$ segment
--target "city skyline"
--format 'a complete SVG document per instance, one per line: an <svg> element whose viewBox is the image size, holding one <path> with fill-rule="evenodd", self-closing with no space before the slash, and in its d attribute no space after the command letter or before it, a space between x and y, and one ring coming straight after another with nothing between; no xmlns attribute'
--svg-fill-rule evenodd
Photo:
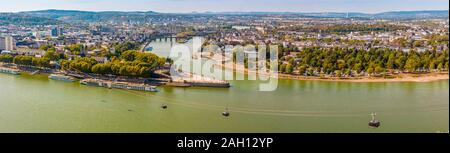
<svg viewBox="0 0 450 153"><path fill-rule="evenodd" d="M125 3L118 0L46 0L36 1L20 0L12 1L0 0L4 4L0 6L0 12L15 12L41 10L53 9L70 10L95 11L153 11L165 13L179 13L202 12L351 12L374 13L393 11L439 10L448 10L449 2L446 0L430 0L426 1L416 0L409 0L408 5L404 5L405 1L396 0L392 1L386 0L372 1L374 0L342 0L338 1L332 0L318 0L313 2L305 0L249 0L245 1L239 0L230 0L226 1L218 0L130 0Z"/></svg>

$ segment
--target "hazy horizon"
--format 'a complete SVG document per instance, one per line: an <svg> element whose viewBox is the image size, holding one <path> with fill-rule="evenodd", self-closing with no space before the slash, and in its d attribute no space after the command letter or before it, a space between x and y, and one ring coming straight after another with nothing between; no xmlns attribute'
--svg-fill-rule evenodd
<svg viewBox="0 0 450 153"><path fill-rule="evenodd" d="M448 0L408 0L408 5L405 5L405 0L317 0L313 1L303 0L229 0L141 0L127 0L126 2L118 0L41 0L37 1L21 0L9 1L11 0L0 0L0 12L18 12L44 10L74 10L100 12L103 11L122 11L129 12L142 11L140 12L152 11L164 13L188 13L197 12L201 13L208 12L293 12L304 13L327 12L345 12L376 13L395 11L412 11L435 10L448 10L449 4Z"/></svg>
<svg viewBox="0 0 450 153"><path fill-rule="evenodd" d="M178 13L182 14L187 13L185 14L194 13L356 13L373 14L389 12L403 12L422 11L450 11L449 9L435 10L389 10L381 12L375 12L371 13L365 12L359 12L355 11L341 12L336 11L328 12L292 12L286 11L282 12L282 11L277 12L273 11L229 11L215 12L209 11L199 12L195 11L191 12L160 12L151 10L143 11L135 10L137 11L129 10L131 11L122 10L124 11L114 10L107 10L97 11L83 10L79 10L59 9L53 9L49 8L51 9L32 10L15 12L0 12L1 13L17 13L24 12L43 11L55 10L62 11L72 11L91 12L153 12L151 11L158 13Z"/></svg>

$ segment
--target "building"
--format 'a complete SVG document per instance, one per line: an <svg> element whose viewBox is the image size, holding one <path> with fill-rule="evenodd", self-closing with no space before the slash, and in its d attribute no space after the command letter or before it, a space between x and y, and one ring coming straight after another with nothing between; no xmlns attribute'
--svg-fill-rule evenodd
<svg viewBox="0 0 450 153"><path fill-rule="evenodd" d="M99 63L104 64L109 62L107 57L90 57L94 59Z"/></svg>
<svg viewBox="0 0 450 153"><path fill-rule="evenodd" d="M41 39L46 38L51 36L51 31L47 31L49 30L45 31L35 31L33 32L33 36L37 38L37 39Z"/></svg>
<svg viewBox="0 0 450 153"><path fill-rule="evenodd" d="M45 53L45 51L36 49L20 48L19 47L16 51L17 54L21 55L25 55L37 57L43 57Z"/></svg>
<svg viewBox="0 0 450 153"><path fill-rule="evenodd" d="M248 26L232 26L232 29L241 30L246 30L252 28Z"/></svg>
<svg viewBox="0 0 450 153"><path fill-rule="evenodd" d="M58 27L55 27L51 29L51 36L55 38L56 38L63 35L63 29Z"/></svg>
<svg viewBox="0 0 450 153"><path fill-rule="evenodd" d="M15 46L15 41L13 37L9 36L4 36L6 37L0 37L0 51L3 50L10 50L8 51L14 50Z"/></svg>

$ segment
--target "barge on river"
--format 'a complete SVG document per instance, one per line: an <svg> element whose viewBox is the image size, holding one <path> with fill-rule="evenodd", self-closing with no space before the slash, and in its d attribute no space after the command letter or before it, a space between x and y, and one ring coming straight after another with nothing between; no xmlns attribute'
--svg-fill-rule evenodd
<svg viewBox="0 0 450 153"><path fill-rule="evenodd" d="M122 89L131 90L142 91L153 92L157 92L156 87L145 84L141 84L128 82L119 82L106 80L96 79L84 79L80 81L80 84L85 85L92 86L103 87L113 89L111 88Z"/></svg>
<svg viewBox="0 0 450 153"><path fill-rule="evenodd" d="M22 71L8 68L0 68L0 73L11 74L15 75L19 75L22 73L20 72Z"/></svg>

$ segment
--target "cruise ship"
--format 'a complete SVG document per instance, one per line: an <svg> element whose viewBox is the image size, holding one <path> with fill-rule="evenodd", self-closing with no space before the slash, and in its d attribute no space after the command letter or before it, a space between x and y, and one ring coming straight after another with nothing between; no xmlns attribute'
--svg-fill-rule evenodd
<svg viewBox="0 0 450 153"><path fill-rule="evenodd" d="M144 84L140 84L124 82L115 82L97 79L85 79L80 81L80 84L84 85L101 87L110 88L122 89L131 90L143 91L152 92L157 92L157 90L155 86L152 86Z"/></svg>
<svg viewBox="0 0 450 153"><path fill-rule="evenodd" d="M7 68L0 68L0 73L11 74L16 75L20 75L21 73L21 71L20 70L16 70Z"/></svg>
<svg viewBox="0 0 450 153"><path fill-rule="evenodd" d="M54 80L61 81L74 82L76 79L74 77L62 75L55 74L51 74L48 78Z"/></svg>

